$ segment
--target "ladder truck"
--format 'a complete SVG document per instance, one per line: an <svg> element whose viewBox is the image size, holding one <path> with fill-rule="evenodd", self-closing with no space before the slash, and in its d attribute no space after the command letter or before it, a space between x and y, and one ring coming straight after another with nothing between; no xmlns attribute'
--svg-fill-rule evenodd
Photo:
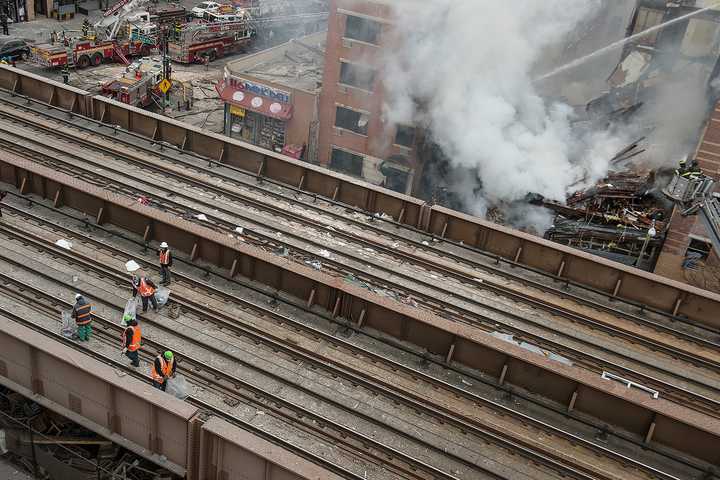
<svg viewBox="0 0 720 480"><path fill-rule="evenodd" d="M179 38L168 43L168 54L172 61L185 64L209 62L228 54L240 51L248 46L254 40L256 33L249 14L243 13L236 21L194 22L186 24L181 28Z"/></svg>
<svg viewBox="0 0 720 480"><path fill-rule="evenodd" d="M663 188L663 193L681 207L681 216L698 215L706 228L715 252L720 252L720 197L717 193L713 193L715 182L712 178L700 173L687 176L683 176L680 172L676 172L667 187Z"/></svg>
<svg viewBox="0 0 720 480"><path fill-rule="evenodd" d="M39 44L32 47L31 52L31 59L38 64L48 67L59 67L63 66L84 68L90 66L96 66L104 62L118 61L126 65L130 63L128 56L144 56L149 55L154 47L141 39L130 36L118 38L118 33L122 32L120 28L134 11L146 4L150 0L122 0L105 12L103 18L92 26L94 32L88 31L87 35L72 38L64 35L58 41L51 44Z"/></svg>

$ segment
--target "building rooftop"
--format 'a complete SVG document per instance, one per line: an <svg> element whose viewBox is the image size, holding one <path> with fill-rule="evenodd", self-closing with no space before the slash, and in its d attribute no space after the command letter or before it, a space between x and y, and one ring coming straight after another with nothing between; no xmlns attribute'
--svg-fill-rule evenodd
<svg viewBox="0 0 720 480"><path fill-rule="evenodd" d="M318 32L277 46L228 63L227 68L230 74L238 76L246 75L259 80L263 80L279 85L312 93L319 92L322 79L325 48L327 32Z"/></svg>

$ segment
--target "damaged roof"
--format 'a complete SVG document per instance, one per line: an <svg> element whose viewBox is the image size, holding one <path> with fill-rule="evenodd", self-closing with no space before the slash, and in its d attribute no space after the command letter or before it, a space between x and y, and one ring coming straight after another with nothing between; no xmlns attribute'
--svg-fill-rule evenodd
<svg viewBox="0 0 720 480"><path fill-rule="evenodd" d="M235 61L228 62L227 68L232 75L242 76L246 75L259 80L265 80L274 84L314 93L319 93L322 79L327 32L318 32L245 57Z"/></svg>

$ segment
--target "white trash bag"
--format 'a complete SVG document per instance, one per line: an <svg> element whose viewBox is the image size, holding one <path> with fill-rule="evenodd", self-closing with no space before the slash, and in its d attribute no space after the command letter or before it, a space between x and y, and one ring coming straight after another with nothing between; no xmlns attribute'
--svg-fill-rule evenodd
<svg viewBox="0 0 720 480"><path fill-rule="evenodd" d="M168 393L180 399L186 399L190 394L190 385L187 381L185 377L181 375L176 375L176 377L167 379L166 393Z"/></svg>
<svg viewBox="0 0 720 480"><path fill-rule="evenodd" d="M138 264L133 260L129 260L125 265L127 271L131 273L132 273L140 269L140 265Z"/></svg>
<svg viewBox="0 0 720 480"><path fill-rule="evenodd" d="M168 301L171 291L166 287L162 286L157 289L155 293L155 297L159 307L164 306Z"/></svg>
<svg viewBox="0 0 720 480"><path fill-rule="evenodd" d="M62 321L61 333L64 337L68 338L72 338L76 335L77 331L77 324L71 316L71 311L64 310L61 315Z"/></svg>
<svg viewBox="0 0 720 480"><path fill-rule="evenodd" d="M125 321L125 317L128 316L135 321L137 318L137 309L140 303L138 297L131 297L127 302L125 307L121 321L121 326L127 326L127 322Z"/></svg>

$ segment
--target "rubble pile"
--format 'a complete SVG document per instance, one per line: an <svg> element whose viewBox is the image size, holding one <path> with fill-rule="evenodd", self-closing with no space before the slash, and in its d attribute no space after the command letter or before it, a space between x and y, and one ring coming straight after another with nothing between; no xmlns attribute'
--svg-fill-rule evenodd
<svg viewBox="0 0 720 480"><path fill-rule="evenodd" d="M661 247L672 207L661 195L656 185L656 173L652 171L643 173L633 172L612 173L588 189L576 192L567 199L566 204L543 200L542 205L554 211L556 215L553 226L544 234L547 239L631 265L645 266L653 262Z"/></svg>

